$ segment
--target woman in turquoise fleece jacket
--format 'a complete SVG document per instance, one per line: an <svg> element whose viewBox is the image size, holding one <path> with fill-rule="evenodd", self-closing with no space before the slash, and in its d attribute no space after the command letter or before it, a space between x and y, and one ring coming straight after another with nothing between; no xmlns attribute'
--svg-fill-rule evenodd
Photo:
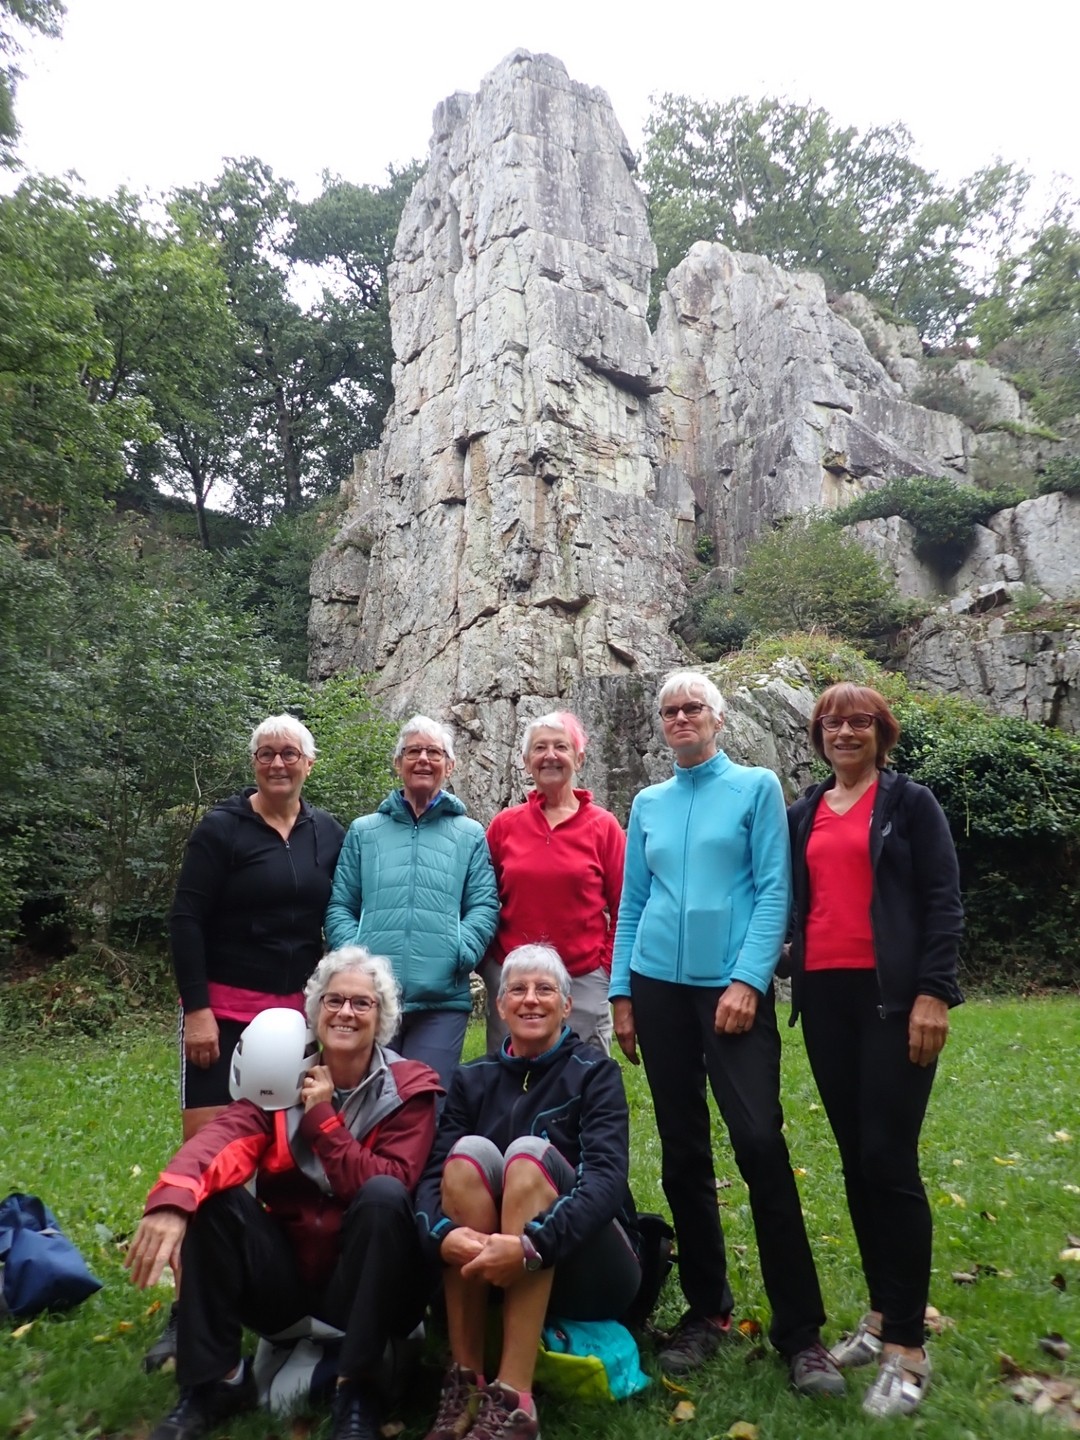
<svg viewBox="0 0 1080 1440"><path fill-rule="evenodd" d="M386 797L375 813L355 820L346 834L324 922L325 939L330 950L360 944L389 959L402 991L402 1021L391 1047L400 1054L432 1066L446 1087L458 1063L471 1007L470 973L477 968L495 931L499 909L497 886L483 827L466 815L464 803L442 788L454 767L453 736L441 723L419 715L407 720L399 735L393 762L403 786Z"/></svg>
<svg viewBox="0 0 1080 1440"><path fill-rule="evenodd" d="M793 1386L803 1394L841 1394L845 1381L821 1343L822 1301L782 1127L779 1038L771 982L786 931L790 902L790 855L783 791L771 770L736 765L717 748L725 704L715 686L699 672L677 672L666 679L658 698L664 733L677 761L672 779L643 790L633 802L629 823L623 889L615 938L610 989L616 1037L630 1062L644 1061L661 1143L663 1185L676 1231L681 1281L688 1308L660 1355L661 1367L676 1374L694 1368L712 1355L729 1327L733 1303L717 1206L706 1083L710 1086L729 1132L736 1162L748 1186L763 1279L772 1310L771 1341L788 1362Z"/></svg>

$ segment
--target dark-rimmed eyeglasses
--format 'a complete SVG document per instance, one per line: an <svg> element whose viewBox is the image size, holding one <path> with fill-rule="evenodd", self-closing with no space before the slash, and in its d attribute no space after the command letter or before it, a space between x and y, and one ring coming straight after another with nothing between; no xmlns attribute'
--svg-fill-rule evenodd
<svg viewBox="0 0 1080 1440"><path fill-rule="evenodd" d="M294 747L285 747L280 750L276 750L269 746L262 746L254 752L253 757L260 766L269 766L278 758L287 766L296 765L303 757L303 753Z"/></svg>
<svg viewBox="0 0 1080 1440"><path fill-rule="evenodd" d="M378 1005L378 999L370 996L345 996L336 992L331 992L320 996L320 1002L326 1010L332 1013L336 1013L342 1010L347 1003L355 1014L360 1015L368 1013Z"/></svg>
<svg viewBox="0 0 1080 1440"><path fill-rule="evenodd" d="M696 719L708 707L702 702L691 701L676 705L668 705L660 708L659 713L663 720L668 721L676 719L680 712L688 719Z"/></svg>
<svg viewBox="0 0 1080 1440"><path fill-rule="evenodd" d="M845 715L829 714L820 717L820 724L823 730L832 733L838 732L845 723L854 731L864 731L869 729L873 726L876 717L868 713L857 713Z"/></svg>

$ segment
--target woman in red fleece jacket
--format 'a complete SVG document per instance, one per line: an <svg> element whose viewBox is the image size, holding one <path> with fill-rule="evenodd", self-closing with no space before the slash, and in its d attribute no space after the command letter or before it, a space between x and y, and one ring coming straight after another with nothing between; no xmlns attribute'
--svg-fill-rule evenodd
<svg viewBox="0 0 1080 1440"><path fill-rule="evenodd" d="M255 1405L254 1386L240 1350L243 1326L274 1335L309 1314L343 1329L331 1440L377 1440L380 1362L389 1336L408 1334L423 1315L429 1280L416 1235L412 1198L433 1141L438 1078L430 1068L383 1048L399 1022L399 995L388 960L351 946L323 957L305 989L307 1017L322 1050L318 1063L305 1075L298 1104L267 1111L244 1098L227 1107L176 1153L151 1191L125 1263L140 1288L157 1283L166 1263L182 1258L184 1282L179 1301L177 1359L178 1403L148 1440L197 1440L219 1421ZM255 1177L255 1196L245 1187Z"/></svg>
<svg viewBox="0 0 1080 1440"><path fill-rule="evenodd" d="M498 1049L508 1033L496 1008L501 968L505 956L519 946L540 943L556 948L572 978L574 1028L581 1038L609 1053L612 1032L608 996L612 944L622 887L625 835L615 816L593 801L590 790L575 788L576 775L584 763L587 738L579 718L564 710L534 719L524 731L522 761L535 786L523 804L506 809L493 819L486 834L498 885L501 907L498 929L481 969L488 993L487 1049Z"/></svg>

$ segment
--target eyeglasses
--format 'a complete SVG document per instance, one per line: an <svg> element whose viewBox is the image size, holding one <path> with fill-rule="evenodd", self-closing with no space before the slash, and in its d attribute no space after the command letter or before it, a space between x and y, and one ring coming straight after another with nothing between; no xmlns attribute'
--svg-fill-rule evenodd
<svg viewBox="0 0 1080 1440"><path fill-rule="evenodd" d="M691 701L680 704L661 707L659 712L662 719L666 721L674 720L681 713L688 719L695 719L708 707L702 702Z"/></svg>
<svg viewBox="0 0 1080 1440"><path fill-rule="evenodd" d="M336 1013L342 1010L347 1003L355 1014L360 1015L367 1014L379 1004L377 998L366 996L349 997L335 992L331 992L320 996L321 1003L329 1012Z"/></svg>
<svg viewBox="0 0 1080 1440"><path fill-rule="evenodd" d="M513 984L507 986L504 993L509 998L515 1001L525 1000L531 990L535 995L539 1001L549 1001L555 998L559 993L558 986L545 982L531 985Z"/></svg>
<svg viewBox="0 0 1080 1440"><path fill-rule="evenodd" d="M255 751L253 757L260 766L270 766L277 757L287 766L296 765L303 757L302 752L294 747L286 747L278 751L269 746L264 746Z"/></svg>
<svg viewBox="0 0 1080 1440"><path fill-rule="evenodd" d="M417 760L426 754L430 761L437 762L445 760L447 752L442 748L436 745L411 745L405 747L402 752L402 756L411 761Z"/></svg>
<svg viewBox="0 0 1080 1440"><path fill-rule="evenodd" d="M857 713L846 715L829 714L820 717L820 724L823 730L832 733L838 732L845 723L854 731L862 731L870 729L874 724L876 717L868 713Z"/></svg>

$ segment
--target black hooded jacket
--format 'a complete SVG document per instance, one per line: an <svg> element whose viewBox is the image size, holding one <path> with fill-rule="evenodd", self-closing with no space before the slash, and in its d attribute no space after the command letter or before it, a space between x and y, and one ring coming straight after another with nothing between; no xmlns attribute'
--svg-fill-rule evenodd
<svg viewBox="0 0 1080 1440"><path fill-rule="evenodd" d="M908 1013L919 994L941 998L951 1007L963 1001L957 982L957 957L963 925L957 858L945 814L930 790L901 774L883 769L879 775L869 835L872 876L871 921L876 968L883 1014ZM793 872L792 1006L790 1024L794 1024L799 1013L805 927L810 905L810 884L805 852L819 802L836 781L832 778L809 788L788 810Z"/></svg>
<svg viewBox="0 0 1080 1440"><path fill-rule="evenodd" d="M253 810L249 799L254 787L215 806L200 822L189 839L170 916L171 951L181 1002L188 1012L209 1007L208 982L212 981L274 995L289 995L301 990L323 953L322 922L345 832L332 815L301 800L301 809L287 842Z"/></svg>

